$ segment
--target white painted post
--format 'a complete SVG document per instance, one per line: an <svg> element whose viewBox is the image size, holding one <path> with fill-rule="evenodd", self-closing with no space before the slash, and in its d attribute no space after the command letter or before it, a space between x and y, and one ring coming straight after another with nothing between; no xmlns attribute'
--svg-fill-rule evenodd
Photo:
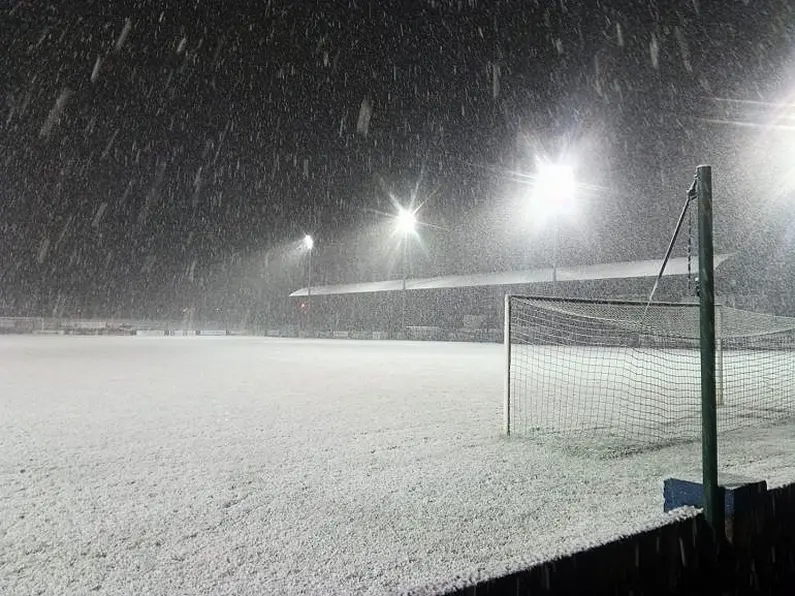
<svg viewBox="0 0 795 596"><path fill-rule="evenodd" d="M505 349L504 390L504 433L509 437L511 430L511 335L510 331L511 311L511 295L506 293L504 301L504 345Z"/></svg>

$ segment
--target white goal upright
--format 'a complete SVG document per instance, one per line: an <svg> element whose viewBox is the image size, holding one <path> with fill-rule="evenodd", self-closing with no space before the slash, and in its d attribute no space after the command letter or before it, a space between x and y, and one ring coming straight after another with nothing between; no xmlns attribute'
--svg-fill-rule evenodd
<svg viewBox="0 0 795 596"><path fill-rule="evenodd" d="M701 438L701 398L699 308L697 304L595 300L507 295L505 299L505 380L504 433L525 436L569 449L621 453ZM770 424L795 416L795 319L716 306L716 400L718 407L718 432L726 432L747 426Z"/></svg>

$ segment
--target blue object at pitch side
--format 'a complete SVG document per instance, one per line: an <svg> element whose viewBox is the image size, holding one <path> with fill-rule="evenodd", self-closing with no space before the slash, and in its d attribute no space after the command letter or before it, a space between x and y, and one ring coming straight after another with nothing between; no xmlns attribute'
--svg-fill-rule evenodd
<svg viewBox="0 0 795 596"><path fill-rule="evenodd" d="M718 483L724 494L724 509L727 517L741 514L750 509L767 490L766 481L731 475L725 475L719 474ZM664 496L664 511L668 512L679 507L688 506L699 508L703 508L703 488L701 479L692 478L669 478L664 480L663 492Z"/></svg>

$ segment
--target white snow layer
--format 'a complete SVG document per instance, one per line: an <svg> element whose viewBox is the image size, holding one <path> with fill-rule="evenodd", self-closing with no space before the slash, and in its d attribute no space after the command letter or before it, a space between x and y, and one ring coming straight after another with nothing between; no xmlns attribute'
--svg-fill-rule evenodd
<svg viewBox="0 0 795 596"><path fill-rule="evenodd" d="M502 349L499 345L212 338L0 337L0 594L217 595L397 593L431 583L482 578L671 519L662 513L661 479L700 468L699 444L681 446L610 461L573 458L526 441L501 437ZM721 470L764 478L774 485L793 480L794 428L781 426L721 438Z"/></svg>

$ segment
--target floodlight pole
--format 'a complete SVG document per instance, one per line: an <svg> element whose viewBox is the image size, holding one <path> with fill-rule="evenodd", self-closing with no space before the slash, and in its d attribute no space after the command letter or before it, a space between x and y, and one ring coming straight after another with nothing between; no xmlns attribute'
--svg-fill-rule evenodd
<svg viewBox="0 0 795 596"><path fill-rule="evenodd" d="M552 292L553 296L557 296L557 271L558 253L559 231L558 213L553 215L553 238L552 261Z"/></svg>
<svg viewBox="0 0 795 596"><path fill-rule="evenodd" d="M309 335L312 336L312 307L311 303L312 291L312 259L313 247L308 250L307 294L307 330Z"/></svg>
<svg viewBox="0 0 795 596"><path fill-rule="evenodd" d="M699 241L700 344L702 417L702 480L704 495L704 515L717 538L722 539L725 533L724 506L722 491L718 483L716 384L715 303L713 267L712 179L710 166L702 165L697 168L696 187L698 207Z"/></svg>
<svg viewBox="0 0 795 596"><path fill-rule="evenodd" d="M402 309L401 328L404 335L404 339L407 339L406 326L406 316L407 294L407 272L408 250L408 233L404 232L402 240L403 248L403 253L402 257L403 265L402 288Z"/></svg>

